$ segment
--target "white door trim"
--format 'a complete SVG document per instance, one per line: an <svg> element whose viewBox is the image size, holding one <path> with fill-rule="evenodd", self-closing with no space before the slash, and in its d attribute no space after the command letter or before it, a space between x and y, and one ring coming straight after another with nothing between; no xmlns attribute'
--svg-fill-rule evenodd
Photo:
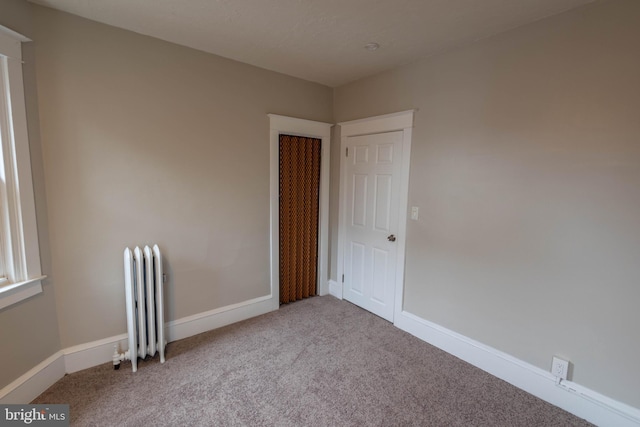
<svg viewBox="0 0 640 427"><path fill-rule="evenodd" d="M402 163L399 202L399 215L397 239L396 280L394 319L398 319L403 309L405 252L406 248L406 228L409 176L411 144L414 110L409 110L402 112L338 123L341 128L341 153L338 238L337 268L339 295L343 295L344 258L346 239L346 196L347 192L346 163L342 160L346 154L347 138L353 136L381 133L395 131L403 131L402 152Z"/></svg>
<svg viewBox="0 0 640 427"><path fill-rule="evenodd" d="M273 114L268 114L270 121L270 253L271 267L270 284L272 309L278 309L279 305L279 154L279 135L284 134L317 138L321 140L321 156L319 216L318 266L317 279L319 296L328 294L328 269L329 247L328 243L329 229L329 189L330 167L330 137L332 124L295 118Z"/></svg>

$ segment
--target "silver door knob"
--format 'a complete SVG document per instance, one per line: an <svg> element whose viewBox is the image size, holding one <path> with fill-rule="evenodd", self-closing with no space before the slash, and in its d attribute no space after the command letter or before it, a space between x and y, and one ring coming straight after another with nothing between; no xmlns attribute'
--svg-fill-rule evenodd
<svg viewBox="0 0 640 427"><path fill-rule="evenodd" d="M387 237L388 241L395 242L396 240L396 236L392 234Z"/></svg>

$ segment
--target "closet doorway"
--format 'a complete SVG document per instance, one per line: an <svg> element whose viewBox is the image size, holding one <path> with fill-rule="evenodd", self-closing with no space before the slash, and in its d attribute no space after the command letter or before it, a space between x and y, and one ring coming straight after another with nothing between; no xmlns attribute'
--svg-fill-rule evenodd
<svg viewBox="0 0 640 427"><path fill-rule="evenodd" d="M280 303L284 304L317 295L319 211L319 199L321 155L321 139L280 133L279 138L279 229L280 259L279 263L280 285Z"/></svg>
<svg viewBox="0 0 640 427"><path fill-rule="evenodd" d="M331 124L269 114L271 150L270 175L271 225L270 229L271 249L271 293L269 297L274 310L282 303L289 303L309 296L328 294L328 258L329 254L328 237L329 169Z"/></svg>

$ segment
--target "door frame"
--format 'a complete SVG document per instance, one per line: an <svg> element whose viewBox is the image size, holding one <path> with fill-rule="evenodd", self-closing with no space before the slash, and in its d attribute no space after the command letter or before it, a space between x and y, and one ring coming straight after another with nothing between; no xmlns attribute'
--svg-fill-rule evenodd
<svg viewBox="0 0 640 427"><path fill-rule="evenodd" d="M406 236L406 226L408 210L408 197L411 145L414 113L418 110L409 110L401 112L338 123L340 127L341 138L339 207L337 270L338 292L337 297L342 299L344 283L344 260L346 240L347 185L346 172L346 153L347 141L349 137L398 131L403 131L402 146L402 159L400 179L399 209L397 239L396 274L394 306L394 321L399 317L403 307Z"/></svg>
<svg viewBox="0 0 640 427"><path fill-rule="evenodd" d="M321 149L319 211L318 254L317 277L317 287L319 295L327 295L329 290L328 279L328 270L329 248L328 242L329 230L329 196L330 162L330 140L332 124L272 114L268 114L270 121L270 274L270 297L272 310L277 310L279 306L279 287L280 283L279 268L280 257L279 226L279 140L280 134L317 138L321 140Z"/></svg>

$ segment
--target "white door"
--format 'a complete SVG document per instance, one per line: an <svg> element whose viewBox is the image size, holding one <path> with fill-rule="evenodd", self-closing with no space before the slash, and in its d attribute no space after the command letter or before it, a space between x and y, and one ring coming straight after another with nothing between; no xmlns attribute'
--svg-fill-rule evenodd
<svg viewBox="0 0 640 427"><path fill-rule="evenodd" d="M393 132L351 137L347 137L346 194L346 238L344 266L344 298L389 321L393 321L395 289L397 246L396 236L399 222L399 200L403 131Z"/></svg>

